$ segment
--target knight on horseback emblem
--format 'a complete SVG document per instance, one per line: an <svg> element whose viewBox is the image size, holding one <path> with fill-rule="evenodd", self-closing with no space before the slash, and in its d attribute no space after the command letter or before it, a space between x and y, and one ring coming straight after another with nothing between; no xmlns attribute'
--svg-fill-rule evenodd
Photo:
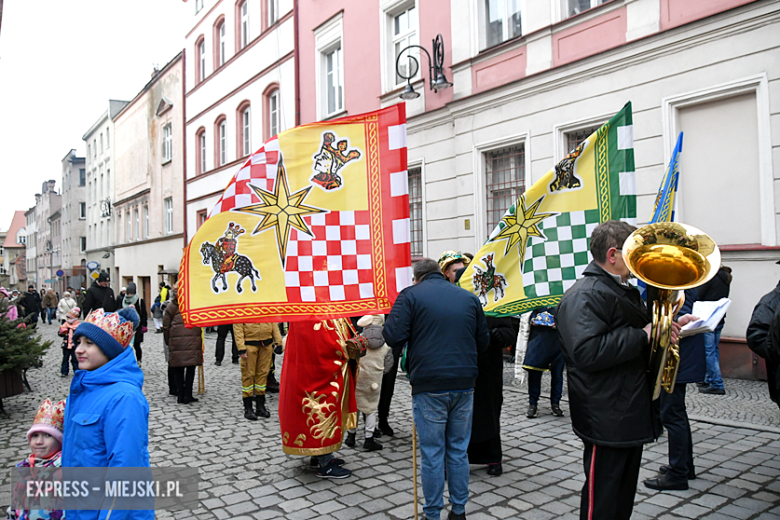
<svg viewBox="0 0 780 520"><path fill-rule="evenodd" d="M242 283L245 278L249 277L253 291L257 290L255 280L262 280L260 274L248 257L237 253L238 237L246 231L240 225L230 222L228 227L223 236L214 244L207 242L202 243L200 251L205 265L210 264L215 274L211 281L212 291L217 295L220 291L217 286L216 282L221 279L223 291L227 290L227 274L235 271L240 275L235 290L240 294L243 290Z"/></svg>
<svg viewBox="0 0 780 520"><path fill-rule="evenodd" d="M347 139L343 139L337 142L337 136L331 131L326 131L322 137L322 145L320 149L312 158L314 160L313 169L314 174L310 180L325 190L330 191L342 188L343 180L339 173L349 162L360 159L362 154L358 149L354 148L348 151L349 143Z"/></svg>
<svg viewBox="0 0 780 520"><path fill-rule="evenodd" d="M508 284L504 275L496 272L496 269L493 263L494 254L485 255L481 260L485 266L484 270L475 264L474 267L474 273L472 276L472 284L483 307L486 307L488 303L488 295L491 290L494 292L494 302L498 302L505 294L505 288Z"/></svg>

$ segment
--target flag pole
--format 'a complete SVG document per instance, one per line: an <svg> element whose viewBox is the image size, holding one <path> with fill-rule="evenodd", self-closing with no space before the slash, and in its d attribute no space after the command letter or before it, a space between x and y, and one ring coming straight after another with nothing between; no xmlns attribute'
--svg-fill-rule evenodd
<svg viewBox="0 0 780 520"><path fill-rule="evenodd" d="M417 484L417 447L416 430L413 415L412 417L412 423L413 429L412 433L413 437L413 480L414 484L413 488L414 510L414 520L418 520L418 507Z"/></svg>

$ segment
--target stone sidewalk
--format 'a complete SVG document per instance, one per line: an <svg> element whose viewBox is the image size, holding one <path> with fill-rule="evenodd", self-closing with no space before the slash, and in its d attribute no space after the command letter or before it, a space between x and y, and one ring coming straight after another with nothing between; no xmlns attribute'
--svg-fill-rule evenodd
<svg viewBox="0 0 780 520"><path fill-rule="evenodd" d="M414 517L412 471L410 395L408 382L399 375L390 419L397 432L394 438L382 438L385 448L379 453L344 447L340 452L354 476L342 481L319 480L307 466L309 460L281 453L275 396L268 397L272 418L251 423L243 419L240 392L240 372L237 365L214 366L214 334L207 334L205 373L206 391L197 404L179 405L167 395L166 368L162 353L162 334L146 334L143 368L146 376L144 390L150 405L150 453L152 466L197 466L201 472L201 507L194 512L158 513L158 518L255 519L409 519ZM689 411L695 418L692 423L697 476L687 491L654 493L639 483L633 519L780 519L780 412L768 399L765 383L728 381L726 396L699 395L690 386ZM472 466L468 519L577 519L580 491L583 481L580 440L572 433L566 397L562 405L567 417L553 418L545 401L541 401L538 419L526 419L527 393L510 377L514 367L508 365L502 422L505 472L501 477L489 477L483 467ZM28 372L33 392L3 400L9 417L0 417L0 463L9 468L29 453L25 437L40 400L65 398L70 380L59 378L60 349L54 326L41 326L43 337L56 340L41 369ZM645 448L640 480L651 477L666 458L665 438ZM3 508L10 500L7 472L0 484L0 504Z"/></svg>

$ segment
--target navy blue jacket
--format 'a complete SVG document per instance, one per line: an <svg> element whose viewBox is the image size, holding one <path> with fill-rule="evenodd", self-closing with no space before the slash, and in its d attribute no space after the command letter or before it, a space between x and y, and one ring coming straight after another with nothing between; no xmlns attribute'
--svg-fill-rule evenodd
<svg viewBox="0 0 780 520"><path fill-rule="evenodd" d="M418 283L401 291L385 324L383 335L388 345L396 350L407 344L408 375L412 388L412 393L466 390L474 388L478 372L478 353L486 351L490 341L490 336L481 304L475 295L447 281L441 273L432 273L427 275Z"/></svg>
<svg viewBox="0 0 780 520"><path fill-rule="evenodd" d="M703 333L679 339L679 345L680 363L677 376L676 383L681 384L698 382L703 381L706 371L706 359L704 337ZM678 317L691 313L692 307L697 299L697 289L687 289L685 292L685 302L677 314Z"/></svg>

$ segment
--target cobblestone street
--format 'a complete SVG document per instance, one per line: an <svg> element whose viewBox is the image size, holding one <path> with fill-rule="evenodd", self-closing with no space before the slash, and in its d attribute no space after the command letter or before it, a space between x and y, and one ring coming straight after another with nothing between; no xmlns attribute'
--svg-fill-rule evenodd
<svg viewBox="0 0 780 520"><path fill-rule="evenodd" d="M345 447L338 452L354 475L343 481L319 480L308 467L308 459L282 454L276 415L277 396L268 397L272 418L251 423L242 417L239 367L230 363L229 347L226 361L220 368L214 365L215 334L207 334L205 362L205 393L196 404L178 405L175 398L168 396L161 334L148 333L143 348L144 392L150 404L149 448L152 466L198 466L201 471L201 506L196 512L158 513L158 518L249 519L410 519L414 516L412 474L411 402L408 381L400 374L391 411L391 423L397 434L392 438L383 437L384 451L370 452ZM780 519L780 412L769 400L765 383L727 380L725 396L703 396L689 387L688 407L692 420L695 463L698 477L687 491L657 492L647 490L640 482L654 475L659 465L666 463L666 437L645 448L633 519ZM583 481L580 440L572 433L565 393L562 405L566 417L553 417L543 396L537 419L526 419L527 393L512 378L513 366L506 365L503 421L504 475L490 478L483 467L472 465L468 519L573 519L578 517L579 494ZM65 398L71 378L59 378L61 353L55 325L39 326L45 339L55 340L41 368L27 373L33 392L3 400L8 417L0 417L0 459L5 467L12 466L29 454L25 436L41 400ZM0 503L4 510L10 499L7 472L0 488Z"/></svg>

